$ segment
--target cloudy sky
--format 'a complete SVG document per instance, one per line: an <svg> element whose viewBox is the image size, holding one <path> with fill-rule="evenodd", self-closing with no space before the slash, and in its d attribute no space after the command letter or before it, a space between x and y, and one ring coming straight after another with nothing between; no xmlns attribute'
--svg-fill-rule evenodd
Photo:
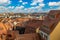
<svg viewBox="0 0 60 40"><path fill-rule="evenodd" d="M51 10L60 10L60 0L0 0L0 13L4 12L8 12L21 13L19 12L23 13L27 13L40 12L47 12Z"/></svg>

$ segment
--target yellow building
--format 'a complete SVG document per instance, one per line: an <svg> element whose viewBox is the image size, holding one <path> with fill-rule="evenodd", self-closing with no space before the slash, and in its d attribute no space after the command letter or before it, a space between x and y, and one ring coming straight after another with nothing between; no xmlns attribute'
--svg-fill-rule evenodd
<svg viewBox="0 0 60 40"><path fill-rule="evenodd" d="M56 26L52 33L50 35L50 40L60 40L60 20L59 22Z"/></svg>

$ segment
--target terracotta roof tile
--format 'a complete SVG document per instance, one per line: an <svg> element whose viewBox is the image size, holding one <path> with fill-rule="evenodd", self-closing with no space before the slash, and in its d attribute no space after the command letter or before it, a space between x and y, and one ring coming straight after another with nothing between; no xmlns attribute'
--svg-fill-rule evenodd
<svg viewBox="0 0 60 40"><path fill-rule="evenodd" d="M0 34L6 34L7 32L6 28L3 23L0 22Z"/></svg>
<svg viewBox="0 0 60 40"><path fill-rule="evenodd" d="M40 27L43 21L44 20L29 20L27 23L26 27L31 27L36 28Z"/></svg>
<svg viewBox="0 0 60 40"><path fill-rule="evenodd" d="M60 10L55 11L57 10L52 10L54 11L50 11L49 14L43 22L40 28L40 30L44 31L44 32L49 34L53 31L57 24L60 20ZM54 18L52 19L54 20L50 19L50 17L48 16L53 15L58 16Z"/></svg>

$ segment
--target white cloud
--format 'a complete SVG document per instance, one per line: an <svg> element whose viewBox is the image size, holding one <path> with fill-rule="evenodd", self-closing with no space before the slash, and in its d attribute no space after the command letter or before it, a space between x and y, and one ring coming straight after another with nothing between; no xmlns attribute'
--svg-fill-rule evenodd
<svg viewBox="0 0 60 40"><path fill-rule="evenodd" d="M15 13L24 12L24 10L23 12L24 6L17 6L11 11Z"/></svg>
<svg viewBox="0 0 60 40"><path fill-rule="evenodd" d="M28 8L24 8L25 12L27 9Z"/></svg>
<svg viewBox="0 0 60 40"><path fill-rule="evenodd" d="M28 8L24 8L24 11L28 13L39 12L43 11L42 10L42 6L43 7L46 5L42 3L37 6L32 7Z"/></svg>
<svg viewBox="0 0 60 40"><path fill-rule="evenodd" d="M30 5L36 5L36 2L35 2Z"/></svg>
<svg viewBox="0 0 60 40"><path fill-rule="evenodd" d="M7 12L5 13L10 12L8 8L4 6L0 6L0 13Z"/></svg>
<svg viewBox="0 0 60 40"><path fill-rule="evenodd" d="M60 10L60 7L56 8L59 10Z"/></svg>
<svg viewBox="0 0 60 40"><path fill-rule="evenodd" d="M31 13L35 12L35 10L31 8L25 8L24 11L26 13Z"/></svg>
<svg viewBox="0 0 60 40"><path fill-rule="evenodd" d="M15 6L10 6L7 8L13 9L14 7Z"/></svg>
<svg viewBox="0 0 60 40"><path fill-rule="evenodd" d="M60 2L49 2L48 5L51 6L60 6Z"/></svg>
<svg viewBox="0 0 60 40"><path fill-rule="evenodd" d="M5 13L12 12L17 13L24 12L23 8L25 7L23 6L15 6L17 7L11 6L7 7L3 6L0 6L0 13L7 12Z"/></svg>
<svg viewBox="0 0 60 40"><path fill-rule="evenodd" d="M17 7L11 6L7 7L1 6L0 9L1 11L0 12L11 12L18 13L16 12L20 13L18 12L25 13L30 13L28 12L32 13L38 11L38 12L41 11L42 7L44 7L46 5L42 2L45 0L33 0L31 4L32 5L37 5L35 4L39 3L39 5L34 7L26 8L23 7L25 6L15 6ZM5 1L0 0L0 4L10 4L12 2L9 0L3 0ZM19 0L20 3L21 1L23 5L28 4L28 2L24 2L21 0Z"/></svg>
<svg viewBox="0 0 60 40"><path fill-rule="evenodd" d="M42 2L45 0L33 0L31 4L32 5L37 5L37 3L39 3L38 6L32 7L30 8L33 9L35 11L39 11L43 9L41 8L45 6L46 5Z"/></svg>
<svg viewBox="0 0 60 40"><path fill-rule="evenodd" d="M10 4L12 2L9 0L0 0L0 4Z"/></svg>
<svg viewBox="0 0 60 40"><path fill-rule="evenodd" d="M24 2L22 3L23 5L28 4L28 2Z"/></svg>
<svg viewBox="0 0 60 40"><path fill-rule="evenodd" d="M38 0L39 3L40 1L40 3L44 1L45 0Z"/></svg>
<svg viewBox="0 0 60 40"><path fill-rule="evenodd" d="M42 3L37 6L29 8L31 9L36 10L37 10L41 11L39 10L41 9L46 5Z"/></svg>
<svg viewBox="0 0 60 40"><path fill-rule="evenodd" d="M8 2L8 0L0 0L0 3L4 3Z"/></svg>
<svg viewBox="0 0 60 40"><path fill-rule="evenodd" d="M31 4L32 5L37 5L37 3L41 3L45 0L33 0Z"/></svg>
<svg viewBox="0 0 60 40"><path fill-rule="evenodd" d="M24 5L29 3L28 2L24 2L21 0L18 1L20 2Z"/></svg>
<svg viewBox="0 0 60 40"><path fill-rule="evenodd" d="M42 7L44 6L34 6L36 7L25 8L24 10L28 13L39 12L43 11L42 10Z"/></svg>
<svg viewBox="0 0 60 40"><path fill-rule="evenodd" d="M16 6L16 9L20 9L24 8L24 6Z"/></svg>
<svg viewBox="0 0 60 40"><path fill-rule="evenodd" d="M6 7L4 6L0 6L0 12L9 12L20 13L30 13L37 12L41 12L42 11L42 7L40 6L32 7L28 8L24 8L24 6L15 6L17 7L12 6Z"/></svg>
<svg viewBox="0 0 60 40"><path fill-rule="evenodd" d="M44 7L46 5L42 3L38 5L41 7Z"/></svg>
<svg viewBox="0 0 60 40"><path fill-rule="evenodd" d="M20 0L19 2L23 2L24 1Z"/></svg>

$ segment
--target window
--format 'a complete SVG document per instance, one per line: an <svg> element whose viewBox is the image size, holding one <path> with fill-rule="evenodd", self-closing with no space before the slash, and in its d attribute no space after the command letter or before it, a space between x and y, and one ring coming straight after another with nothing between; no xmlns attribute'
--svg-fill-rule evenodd
<svg viewBox="0 0 60 40"><path fill-rule="evenodd" d="M40 33L41 36L43 36L43 33Z"/></svg>
<svg viewBox="0 0 60 40"><path fill-rule="evenodd" d="M55 18L55 15L50 15L50 18Z"/></svg>
<svg viewBox="0 0 60 40"><path fill-rule="evenodd" d="M48 36L46 35L44 35L45 40L49 39L48 38Z"/></svg>
<svg viewBox="0 0 60 40"><path fill-rule="evenodd" d="M48 29L49 27L45 25L43 25L43 27Z"/></svg>
<svg viewBox="0 0 60 40"><path fill-rule="evenodd" d="M42 31L40 31L41 38L42 36L45 40L49 40L50 39L48 34L47 34Z"/></svg>

